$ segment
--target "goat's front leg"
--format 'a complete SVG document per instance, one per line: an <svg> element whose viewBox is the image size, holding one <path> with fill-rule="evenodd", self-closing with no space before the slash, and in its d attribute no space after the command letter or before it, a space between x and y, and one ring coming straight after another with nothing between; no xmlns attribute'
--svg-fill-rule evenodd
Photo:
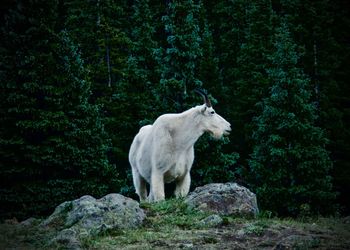
<svg viewBox="0 0 350 250"><path fill-rule="evenodd" d="M165 199L164 186L164 174L159 171L153 171L151 177L151 190L152 194L150 195L151 199L155 202L160 201Z"/></svg>
<svg viewBox="0 0 350 250"><path fill-rule="evenodd" d="M190 174L188 171L185 176L181 179L177 181L175 192L175 196L178 198L182 197L186 197L189 192L190 186L191 181Z"/></svg>

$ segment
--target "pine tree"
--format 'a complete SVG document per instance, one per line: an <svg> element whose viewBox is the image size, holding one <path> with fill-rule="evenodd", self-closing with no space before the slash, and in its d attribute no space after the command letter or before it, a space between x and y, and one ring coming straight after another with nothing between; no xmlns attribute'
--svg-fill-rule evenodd
<svg viewBox="0 0 350 250"><path fill-rule="evenodd" d="M108 153L108 158L110 163L116 166L119 175L121 180L121 186L115 189L124 192L127 180L126 175L126 171L129 167L127 156L128 148L130 144L130 132L133 127L133 118L131 114L125 111L129 109L128 80L128 61L131 48L130 31L132 28L129 24L128 18L131 12L131 8L126 1L95 1L93 4L88 1L75 0L65 1L65 6L67 14L65 25L67 29L82 52L82 57L85 61L85 66L88 70L88 74L91 81L91 101L100 106L101 114L104 126L109 138L111 139L112 145Z"/></svg>
<svg viewBox="0 0 350 250"><path fill-rule="evenodd" d="M128 54L125 58L125 65L123 71L123 78L118 81L114 100L118 107L119 113L115 113L114 122L114 129L119 131L113 131L113 137L117 138L115 146L119 149L115 153L117 160L118 169L121 173L121 177L125 180L120 192L132 196L136 194L132 185L132 178L131 169L128 160L128 154L131 143L141 126L152 123L159 114L160 108L153 95L157 92L157 86L159 83L159 68L154 55L154 50L158 47L158 43L154 39L156 28L155 23L157 19L156 14L150 5L148 0L141 1L136 1L132 7L132 15L130 19L130 25L132 28L128 34L130 40L128 43Z"/></svg>
<svg viewBox="0 0 350 250"><path fill-rule="evenodd" d="M242 96L247 96L243 100L239 100L237 104L239 108L239 113L237 119L244 123L249 123L255 112L254 104L264 95L267 83L265 68L267 64L267 56L270 52L270 48L272 31L272 8L269 3L271 1L250 1L245 7L245 14L246 26L243 31L243 39L236 57L237 63L235 68L233 77L234 81L233 86L233 93L238 100ZM245 128L245 130L250 130L249 128Z"/></svg>
<svg viewBox="0 0 350 250"><path fill-rule="evenodd" d="M5 125L1 132L1 153L2 157L1 168L1 216L17 216L21 218L49 212L59 203L86 194L101 196L117 185L115 169L108 163L106 154L109 144L99 113L98 106L89 104L88 100L90 96L90 83L86 77L86 71L76 47L72 42L66 31L55 33L57 22L57 6L56 1L48 1L41 5L36 1L31 1L13 6L7 13L5 20L5 24L1 29L2 42L1 47L1 55L6 63L5 70L1 72L1 82L3 91L1 93L1 123Z"/></svg>
<svg viewBox="0 0 350 250"><path fill-rule="evenodd" d="M133 7L132 26L134 27L131 31L130 38L132 42L130 48L130 52L127 59L126 86L125 90L127 93L129 106L128 109L132 114L134 126L133 132L136 134L139 128L139 125L143 125L151 123L159 113L157 106L158 106L154 99L153 95L157 94L157 89L156 87L159 83L160 78L159 67L154 52L159 47L158 43L155 39L157 17L155 12L148 0L144 1L136 1Z"/></svg>
<svg viewBox="0 0 350 250"><path fill-rule="evenodd" d="M200 59L199 68L198 72L199 80L204 83L208 92L214 96L220 97L220 102L225 101L225 95L227 88L223 83L220 78L219 65L219 61L216 54L213 36L211 28L207 21L204 21L202 32L202 38L201 47L204 55ZM203 7L202 12L205 12ZM203 19L206 20L205 16Z"/></svg>
<svg viewBox="0 0 350 250"><path fill-rule="evenodd" d="M163 108L166 107L163 112L181 112L188 108L198 104L199 98L192 90L198 87L202 87L215 90L214 94L222 94L223 88L215 84L219 82L218 73L217 61L214 56L213 39L208 25L204 22L205 15L201 1L189 1L168 1L167 8L167 13L162 18L165 26L166 44L166 50L159 49L157 54L161 72L160 89L158 102ZM196 154L196 160L194 164L192 172L193 177L193 186L201 185L215 181L231 181L233 176L232 167L235 163L238 156L236 153L227 152L223 150L224 146L229 140L217 142L209 138L209 136L203 136L195 146ZM216 79L213 82L209 77ZM211 72L217 75L210 75ZM216 104L216 99L212 101ZM203 83L201 79L205 80ZM225 175L224 179L221 177Z"/></svg>
<svg viewBox="0 0 350 250"><path fill-rule="evenodd" d="M276 212L280 215L296 215L304 213L325 213L332 212L332 203L336 197L332 190L332 185L329 173L332 167L332 163L325 148L327 141L323 130L315 125L316 115L315 105L311 101L311 94L310 81L297 66L299 56L287 26L284 21L281 26L277 28L274 43L275 49L271 57L271 67L267 70L272 85L268 97L258 104L262 111L255 119L256 129L253 134L255 144L250 163L252 182L252 187L257 194L258 202L262 209Z"/></svg>
<svg viewBox="0 0 350 250"><path fill-rule="evenodd" d="M166 8L167 13L162 18L164 26L167 44L165 49L159 48L157 52L158 61L161 66L160 93L161 101L164 107L169 107L167 111L172 110L177 111L182 111L193 103L185 104L184 99L187 98L193 89L202 85L198 78L198 61L202 55L200 30L199 23L199 17L200 3L196 4L193 0L179 1L176 0L172 1L168 1Z"/></svg>
<svg viewBox="0 0 350 250"><path fill-rule="evenodd" d="M350 200L348 197L348 191L350 187L350 110L349 104L350 100L349 94L350 90L349 82L350 74L348 63L350 60L350 49L343 49L348 47L350 23L350 10L348 2L342 1L328 2L329 15L331 18L331 34L336 43L336 50L332 49L328 50L329 56L333 56L331 63L325 55L325 63L329 62L332 69L327 72L332 78L331 80L325 79L324 82L329 81L327 96L330 103L328 109L334 112L323 112L327 115L323 117L322 122L325 122L330 135L331 143L330 148L334 162L334 185L340 193L339 197L339 201L343 207L343 214L349 214L350 210ZM321 107L328 105L321 102Z"/></svg>
<svg viewBox="0 0 350 250"><path fill-rule="evenodd" d="M196 151L196 159L192 171L193 187L215 182L229 182L234 180L236 164L239 154L234 152L230 144L230 140L227 136L221 141L213 140L208 134L200 138L195 147ZM199 65L198 75L200 80L204 83L209 92L212 96L212 102L217 112L226 118L230 108L230 98L227 94L229 87L220 80L219 61L216 54L212 30L207 20L207 12L203 7L201 10L202 19L205 21L201 24L201 33L202 39L201 46L203 53Z"/></svg>
<svg viewBox="0 0 350 250"><path fill-rule="evenodd" d="M300 47L298 49L304 52L301 56L299 62L310 77L311 83L313 87L312 98L317 105L317 111L319 115L317 119L317 123L324 128L330 141L326 148L331 152L330 156L334 163L334 167L332 173L334 177L334 185L337 190L341 190L343 194L340 195L341 203L349 207L350 203L346 193L342 190L348 190L350 181L350 147L346 144L349 140L349 122L347 118L349 116L344 104L348 101L348 78L347 61L349 61L349 50L344 50L348 34L349 24L349 4L343 1L338 1L318 0L320 1L284 1L280 3L279 12L285 16L293 25L291 29L292 36Z"/></svg>
<svg viewBox="0 0 350 250"><path fill-rule="evenodd" d="M220 96L220 100L224 100L225 112L227 118L232 123L233 127L230 146L232 151L237 151L240 156L237 168L238 178L244 183L247 170L245 166L253 145L249 138L252 131L251 121L256 112L255 103L262 98L267 91L267 75L265 69L267 64L267 56L270 52L271 48L271 37L273 21L272 14L272 7L270 1L252 1L238 0L236 1L221 1L215 2L209 1L205 1L206 10L208 14L208 19L213 35L213 40L215 45L214 52L218 60L219 85L223 90Z"/></svg>

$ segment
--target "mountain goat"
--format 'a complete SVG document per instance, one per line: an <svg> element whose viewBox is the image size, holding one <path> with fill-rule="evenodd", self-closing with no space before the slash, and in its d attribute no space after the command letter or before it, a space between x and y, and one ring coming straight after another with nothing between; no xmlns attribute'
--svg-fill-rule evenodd
<svg viewBox="0 0 350 250"><path fill-rule="evenodd" d="M151 202L165 200L164 183L176 182L175 197L184 197L189 193L191 179L190 172L194 159L194 144L204 132L208 132L215 138L219 138L231 132L230 123L220 116L216 114L206 93L201 90L196 90L196 92L202 95L205 103L178 114L164 114L157 118L153 125L149 125L143 126L135 137L131 145L129 153L129 160L132 169L133 181L136 191L141 201L147 201ZM150 193L147 198L147 191L146 182L150 184Z"/></svg>

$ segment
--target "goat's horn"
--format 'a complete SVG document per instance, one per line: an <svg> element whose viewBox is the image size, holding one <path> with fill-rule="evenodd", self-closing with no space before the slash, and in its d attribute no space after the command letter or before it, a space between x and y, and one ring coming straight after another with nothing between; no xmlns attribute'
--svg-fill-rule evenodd
<svg viewBox="0 0 350 250"><path fill-rule="evenodd" d="M211 103L210 99L208 97L207 93L204 91L200 89L195 89L194 91L202 96L203 96L204 100L205 103L207 107L211 107L212 106Z"/></svg>

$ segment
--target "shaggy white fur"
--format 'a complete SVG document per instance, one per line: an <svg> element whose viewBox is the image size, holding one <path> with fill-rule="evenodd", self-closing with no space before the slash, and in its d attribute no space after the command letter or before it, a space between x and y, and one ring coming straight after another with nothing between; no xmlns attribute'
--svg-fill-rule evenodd
<svg viewBox="0 0 350 250"><path fill-rule="evenodd" d="M153 124L142 127L133 140L129 153L129 160L131 165L134 185L137 193L142 201L146 200L150 202L163 200L165 199L164 188L164 183L176 182L175 197L184 197L189 193L191 179L190 172L194 158L194 144L204 132L209 132L214 138L219 138L231 132L230 123L215 112L211 105L204 104L193 108L178 114L165 114L159 117ZM150 192L147 198L147 193L146 182L150 184Z"/></svg>

